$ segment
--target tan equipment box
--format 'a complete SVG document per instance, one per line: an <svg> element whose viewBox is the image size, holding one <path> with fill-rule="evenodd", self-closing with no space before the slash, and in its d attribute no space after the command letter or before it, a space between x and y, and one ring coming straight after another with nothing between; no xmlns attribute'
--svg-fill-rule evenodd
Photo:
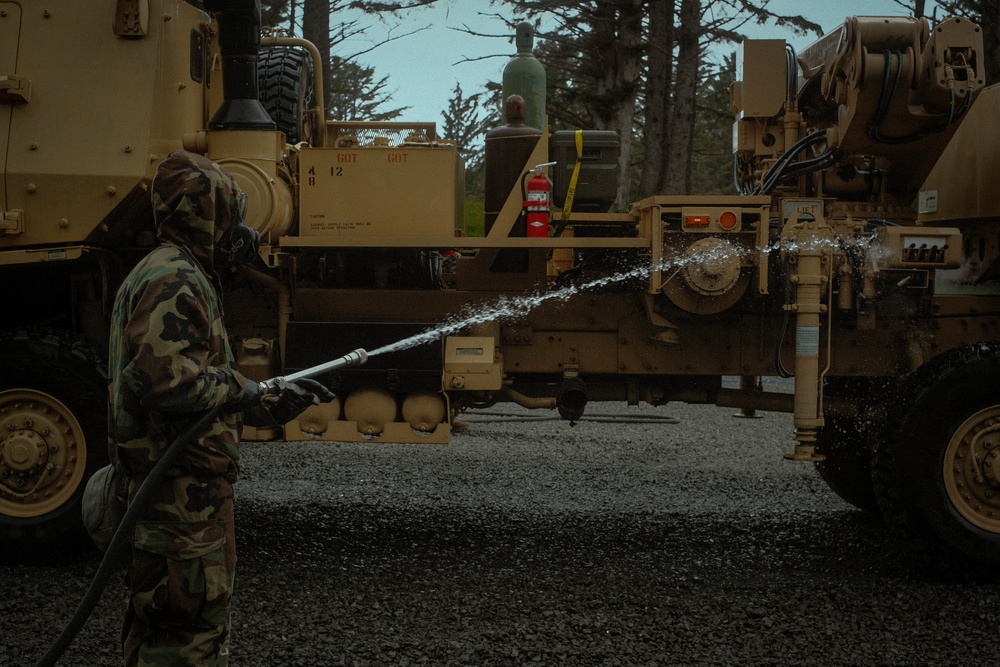
<svg viewBox="0 0 1000 667"><path fill-rule="evenodd" d="M304 149L301 154L301 204L299 234L303 236L348 237L452 237L463 227L464 188L464 162L453 145L410 146L357 146L341 148Z"/></svg>

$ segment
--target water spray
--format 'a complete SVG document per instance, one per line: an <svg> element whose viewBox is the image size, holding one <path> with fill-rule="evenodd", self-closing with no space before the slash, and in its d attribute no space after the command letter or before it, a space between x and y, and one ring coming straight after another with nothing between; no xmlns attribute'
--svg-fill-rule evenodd
<svg viewBox="0 0 1000 667"><path fill-rule="evenodd" d="M578 294L631 279L646 277L655 267L641 266L636 268L608 276L600 277L578 285L570 285L560 289L515 297L501 297L489 306L478 305L465 314L456 316L435 327L396 342L389 344L368 352L368 356L374 356L390 352L397 352L437 341L440 337L453 334L473 325L490 323L499 320L509 320L525 316L537 307L551 301L565 301Z"/></svg>
<svg viewBox="0 0 1000 667"><path fill-rule="evenodd" d="M397 342L385 345L367 353L368 357L404 350L437 341L442 337L456 333L470 326L521 317L547 302L565 301L578 294L633 279L646 278L656 271L676 271L684 267L711 260L723 253L734 253L738 258L751 251L736 247L695 252L689 255L666 258L648 265L638 266L612 275L602 276L579 284L569 285L559 289L514 297L502 297L489 305L479 305L436 326ZM761 249L767 254L780 252L799 251L803 249L835 251L845 244L844 240L822 238L816 239L796 239L780 239ZM845 243L857 246L866 251L872 239L849 239Z"/></svg>

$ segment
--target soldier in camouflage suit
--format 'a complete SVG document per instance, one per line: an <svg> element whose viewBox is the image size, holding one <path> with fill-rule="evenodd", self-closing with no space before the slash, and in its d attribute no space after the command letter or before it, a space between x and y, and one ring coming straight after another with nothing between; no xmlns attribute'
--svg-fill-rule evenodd
<svg viewBox="0 0 1000 667"><path fill-rule="evenodd" d="M221 313L221 277L255 255L257 234L242 222L245 198L230 175L204 156L176 151L160 164L151 187L154 215L161 244L134 268L121 286L115 301L109 351L110 398L109 429L111 459L130 479L130 500L167 447L206 411L226 405L217 419L189 441L176 467L155 490L148 509L132 535L132 557L128 573L131 595L122 635L125 664L147 667L222 666L229 664L230 604L236 565L232 486L239 473L239 440L243 411L260 404L259 385L236 372ZM334 398L321 384L308 380L288 385L269 410L276 423L288 422L309 405Z"/></svg>

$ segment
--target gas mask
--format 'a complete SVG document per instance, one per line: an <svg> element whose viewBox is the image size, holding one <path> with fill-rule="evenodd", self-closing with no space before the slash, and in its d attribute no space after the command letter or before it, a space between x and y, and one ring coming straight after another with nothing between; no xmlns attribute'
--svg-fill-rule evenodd
<svg viewBox="0 0 1000 667"><path fill-rule="evenodd" d="M243 192L238 192L236 199L236 206L233 213L233 223L214 244L214 261L215 267L220 276L225 276L236 272L243 265L251 260L257 254L260 242L260 234L245 222L246 217L247 195Z"/></svg>

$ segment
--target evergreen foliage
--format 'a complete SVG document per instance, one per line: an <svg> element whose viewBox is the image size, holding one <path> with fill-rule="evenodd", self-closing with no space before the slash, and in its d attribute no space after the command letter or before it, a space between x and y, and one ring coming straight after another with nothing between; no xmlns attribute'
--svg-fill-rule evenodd
<svg viewBox="0 0 1000 667"><path fill-rule="evenodd" d="M484 136L490 128L500 123L500 117L495 105L485 101L490 99L490 92L486 90L467 96L457 81L447 109L442 114L443 122L438 133L442 138L456 143L460 156L464 159L466 170L466 195L479 198L483 197Z"/></svg>
<svg viewBox="0 0 1000 667"><path fill-rule="evenodd" d="M385 109L392 99L391 93L387 91L388 75L377 79L374 68L361 65L354 61L332 55L326 83L327 93L326 109L328 118L338 120L353 121L357 120L376 121L388 121L399 117L408 107Z"/></svg>

